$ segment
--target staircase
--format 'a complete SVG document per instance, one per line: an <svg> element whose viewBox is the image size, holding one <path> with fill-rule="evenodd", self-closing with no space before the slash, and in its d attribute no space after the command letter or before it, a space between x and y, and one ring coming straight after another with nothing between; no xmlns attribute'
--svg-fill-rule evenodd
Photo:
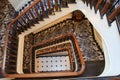
<svg viewBox="0 0 120 80"><path fill-rule="evenodd" d="M61 12L61 8L65 8L69 7L68 4L74 4L76 3L75 0L64 0L59 2L59 0L55 0L54 3L51 1L44 2L44 0L35 0L31 5L22 12L14 19L13 20L8 26L6 33L6 38L5 43L3 60L2 69L2 74L6 77L14 77L18 78L27 77L55 77L72 76L76 76L80 75L84 71L84 67L82 65L82 70L83 70L79 75L78 69L75 73L75 70L72 74L72 72L63 72L59 74L59 73L56 75L51 74L51 76L47 75L45 74L47 73L43 73L42 76L40 75L42 74L32 73L35 72L34 69L35 68L29 68L31 69L30 71L26 70L25 71L26 74L19 74L17 71L17 61L16 63L18 56L18 46L19 40L18 36L23 32L27 31L30 28L36 24L41 24L38 22L43 21L44 21L45 18L49 18L49 15L53 15L53 17L56 13L57 12ZM82 1L88 5L89 4L92 9L94 5L95 11L96 13L98 9L99 10L100 10L101 19L106 13L108 16L108 22L109 26L115 19L116 15L118 15L120 12L120 5L116 8L110 11L113 13L108 13L109 10L108 7L112 7L116 5L112 5L111 6L112 2L108 0L105 1L103 0L93 0L87 1L89 0L84 0ZM80 52L80 57L77 59L80 59L80 63L83 65L85 65L81 55L81 53ZM56 51L51 51L39 53L41 54L45 54L49 52L56 52L57 50L56 48ZM78 45L77 41L75 39L75 45ZM33 59L36 56L30 57ZM79 49L75 50L79 52ZM48 44L45 44L45 46L48 45ZM51 43L53 42L49 43L49 44L53 44ZM34 64L33 62L30 63ZM63 38L62 38L63 40L65 39ZM31 55L33 54L32 52ZM77 17L79 17L78 15ZM76 47L74 48L76 49ZM74 62L73 64L75 64ZM102 4L104 5L101 5ZM74 47L74 44L73 45ZM60 50L61 52L61 49ZM67 74L69 75L66 75Z"/></svg>

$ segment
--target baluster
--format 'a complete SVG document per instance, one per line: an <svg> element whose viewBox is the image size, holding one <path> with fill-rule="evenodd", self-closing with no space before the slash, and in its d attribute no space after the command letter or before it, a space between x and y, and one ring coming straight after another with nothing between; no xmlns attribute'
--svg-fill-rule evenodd
<svg viewBox="0 0 120 80"><path fill-rule="evenodd" d="M24 16L24 17L26 20L25 19L26 22L30 21L29 15L26 13Z"/></svg>
<svg viewBox="0 0 120 80"><path fill-rule="evenodd" d="M18 53L11 51L9 48L7 51L7 54L13 53L12 54L16 55ZM9 59L11 58L9 56L5 56Z"/></svg>
<svg viewBox="0 0 120 80"><path fill-rule="evenodd" d="M86 0L86 4L88 7L89 1L89 0Z"/></svg>
<svg viewBox="0 0 120 80"><path fill-rule="evenodd" d="M25 26L27 23L26 19L23 15L21 18L21 19L23 22Z"/></svg>
<svg viewBox="0 0 120 80"><path fill-rule="evenodd" d="M38 11L35 7L34 5L31 9L31 10L30 14L35 17L34 18L34 19L31 20L35 23L40 23L38 21L40 18L39 13L37 15L36 11L38 12ZM31 13L32 11L32 15ZM33 18L33 17L32 16L32 18ZM35 9L36 9L36 10L35 10ZM38 19L38 18L39 18L39 19Z"/></svg>
<svg viewBox="0 0 120 80"><path fill-rule="evenodd" d="M31 10L27 11L29 12L26 12L25 16L26 14L26 17L30 20L28 21L32 21L34 16L32 18L32 16L29 11Z"/></svg>
<svg viewBox="0 0 120 80"><path fill-rule="evenodd" d="M40 2L41 9L42 11L42 15L45 16L45 12L42 2Z"/></svg>
<svg viewBox="0 0 120 80"><path fill-rule="evenodd" d="M48 15L47 5L47 2L43 0L41 0L40 3L41 8L43 17L46 18L50 17Z"/></svg>
<svg viewBox="0 0 120 80"><path fill-rule="evenodd" d="M9 53L6 55L12 57L16 58L17 56L11 53Z"/></svg>
<svg viewBox="0 0 120 80"><path fill-rule="evenodd" d="M41 10L40 1L36 6L39 12L40 16L40 20L43 21L42 8Z"/></svg>
<svg viewBox="0 0 120 80"><path fill-rule="evenodd" d="M8 43L8 47L14 48L16 51L18 47L17 45ZM15 42L15 41L14 40L14 42Z"/></svg>
<svg viewBox="0 0 120 80"><path fill-rule="evenodd" d="M7 56L5 56L9 59L6 60L15 60L17 56L17 53L14 52L10 50L7 51ZM16 57L15 58L15 56L16 56Z"/></svg>
<svg viewBox="0 0 120 80"><path fill-rule="evenodd" d="M13 52L17 53L17 51L12 49L12 48L7 47L7 49Z"/></svg>
<svg viewBox="0 0 120 80"><path fill-rule="evenodd" d="M55 12L56 11L61 11L60 2L60 0L55 0L54 3Z"/></svg>
<svg viewBox="0 0 120 80"><path fill-rule="evenodd" d="M116 16L119 14L120 14L120 5L116 8L115 9L108 17L108 18L110 22L114 21Z"/></svg>
<svg viewBox="0 0 120 80"><path fill-rule="evenodd" d="M95 0L90 0L90 9L92 9L93 4Z"/></svg>
<svg viewBox="0 0 120 80"><path fill-rule="evenodd" d="M50 16L51 15L55 15L55 13L53 7L53 0L47 0L47 3Z"/></svg>
<svg viewBox="0 0 120 80"><path fill-rule="evenodd" d="M13 38L9 37L9 42L7 43L12 44L17 46L18 42L19 41Z"/></svg>
<svg viewBox="0 0 120 80"><path fill-rule="evenodd" d="M10 59L6 61L11 62L15 63L16 61L17 60L12 60Z"/></svg>
<svg viewBox="0 0 120 80"><path fill-rule="evenodd" d="M28 19L24 18L24 16L22 16L21 19L23 21L24 25L24 30L27 30L26 24L27 26Z"/></svg>
<svg viewBox="0 0 120 80"><path fill-rule="evenodd" d="M22 23L20 19L16 22L20 23L18 25L21 29L22 31L26 30L26 27L23 25L26 25Z"/></svg>
<svg viewBox="0 0 120 80"><path fill-rule="evenodd" d="M102 17L107 11L111 5L111 1L109 0L107 0L105 4L101 10L100 12Z"/></svg>
<svg viewBox="0 0 120 80"><path fill-rule="evenodd" d="M35 12L35 7L36 5L32 7L31 10L36 20L38 18L37 15L36 10Z"/></svg>
<svg viewBox="0 0 120 80"><path fill-rule="evenodd" d="M19 23L24 26L25 24L24 20L23 19L21 15L21 18L18 19Z"/></svg>
<svg viewBox="0 0 120 80"><path fill-rule="evenodd" d="M47 0L48 9L52 8L51 7L51 5L50 0Z"/></svg>
<svg viewBox="0 0 120 80"><path fill-rule="evenodd" d="M16 68L16 65L10 64L6 64L6 66L12 68Z"/></svg>
<svg viewBox="0 0 120 80"><path fill-rule="evenodd" d="M20 30L20 33L24 31L24 29L20 23L21 22L17 21L19 23L15 23L18 25L15 26L17 26L16 28L19 32Z"/></svg>
<svg viewBox="0 0 120 80"><path fill-rule="evenodd" d="M32 12L31 11L30 9L29 12L32 17L32 20L35 20L35 18Z"/></svg>
<svg viewBox="0 0 120 80"><path fill-rule="evenodd" d="M38 20L40 21L41 19L40 20L40 15L37 8L36 9L36 5L34 6L35 10L35 11L37 15Z"/></svg>
<svg viewBox="0 0 120 80"><path fill-rule="evenodd" d="M9 33L10 35L17 36L15 32L11 29L10 28Z"/></svg>
<svg viewBox="0 0 120 80"><path fill-rule="evenodd" d="M14 23L12 28L16 31L17 31L18 34L17 35L21 33L21 31L17 25L17 21L16 23Z"/></svg>
<svg viewBox="0 0 120 80"><path fill-rule="evenodd" d="M16 69L14 70L4 70L8 73L16 73Z"/></svg>
<svg viewBox="0 0 120 80"><path fill-rule="evenodd" d="M40 3L41 9L41 13L44 18L45 16L45 12L44 7L41 1Z"/></svg>
<svg viewBox="0 0 120 80"><path fill-rule="evenodd" d="M26 24L27 28L30 28L30 26L34 26L33 20L34 21L30 13L28 12L25 14L28 20L27 25Z"/></svg>
<svg viewBox="0 0 120 80"><path fill-rule="evenodd" d="M28 22L27 26L26 24L27 28L31 28L29 27L34 26L34 23L32 21L28 21Z"/></svg>
<svg viewBox="0 0 120 80"><path fill-rule="evenodd" d="M103 1L104 0L98 0L96 5L95 8L95 12L97 12L97 10L98 10L100 6Z"/></svg>
<svg viewBox="0 0 120 80"><path fill-rule="evenodd" d="M17 37L16 37L9 35L8 35L10 40L13 40L14 42L18 40Z"/></svg>
<svg viewBox="0 0 120 80"><path fill-rule="evenodd" d="M18 33L16 29L15 30L15 26L12 26L11 28L12 32L13 30L15 35L13 36L18 36Z"/></svg>

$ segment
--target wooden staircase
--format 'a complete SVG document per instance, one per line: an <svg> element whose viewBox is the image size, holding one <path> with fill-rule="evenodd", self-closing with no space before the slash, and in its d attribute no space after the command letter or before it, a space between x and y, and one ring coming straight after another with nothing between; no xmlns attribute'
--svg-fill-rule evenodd
<svg viewBox="0 0 120 80"><path fill-rule="evenodd" d="M55 12L60 12L61 10L61 8L68 7L68 4L75 3L76 3L75 0L64 0L59 2L59 0L55 0L53 4L50 0L47 0L47 2L44 2L44 0L35 0L31 5L22 12L14 19L11 22L8 26L6 33L6 37L4 47L3 63L2 66L2 74L6 77L10 77L14 78L15 77L19 78L26 77L39 77L39 76L43 77L39 74L28 74L30 73L24 74L18 74L16 69L17 65L17 62L16 62L18 55L17 57L18 49L18 44L19 40L18 39L18 35L19 35L23 32L30 28L36 24L40 24L39 21L44 21L44 18L49 18L49 15L55 15ZM108 23L110 24L114 21L116 16L120 13L120 5L113 9L113 6L114 8L116 4L114 5L112 4L113 2L109 0L82 0L86 5L90 5L91 8L95 7L95 12L97 12L97 10L100 10L101 16L102 18L104 14L107 14L108 19ZM66 74L64 73L65 74L61 76L63 76ZM54 77L54 76L55 75L51 76ZM59 76L58 74L57 77ZM115 4L115 1L114 2ZM77 73L76 74L77 76Z"/></svg>

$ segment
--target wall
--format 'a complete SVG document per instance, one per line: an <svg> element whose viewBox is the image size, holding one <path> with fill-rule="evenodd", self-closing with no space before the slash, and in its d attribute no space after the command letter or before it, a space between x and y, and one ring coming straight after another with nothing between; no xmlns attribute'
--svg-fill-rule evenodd
<svg viewBox="0 0 120 80"><path fill-rule="evenodd" d="M102 18L104 19L101 19L99 11L97 11L96 15L93 7L91 11L90 7L85 7L87 6L82 4L84 3L78 0L77 3L78 1L77 6L78 4L78 9L82 11L92 24L97 31L98 31L102 38L103 46L104 53L105 57L105 69L103 73L102 72L101 76L107 76L116 75L120 74L120 67L119 69L120 63L118 62L120 58L120 38L117 27L116 22L113 22L110 27L109 24L108 26L106 15Z"/></svg>
<svg viewBox="0 0 120 80"><path fill-rule="evenodd" d="M18 11L27 3L29 3L27 2L32 0L9 0L9 1L15 9L17 11Z"/></svg>

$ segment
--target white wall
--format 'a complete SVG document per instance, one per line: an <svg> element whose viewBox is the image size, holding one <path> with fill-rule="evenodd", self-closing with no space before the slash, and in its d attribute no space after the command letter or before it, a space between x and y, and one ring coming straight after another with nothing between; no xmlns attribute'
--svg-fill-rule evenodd
<svg viewBox="0 0 120 80"><path fill-rule="evenodd" d="M20 11L18 10L21 9L28 1L32 1L30 0L9 0L9 1L15 9L16 11Z"/></svg>
<svg viewBox="0 0 120 80"><path fill-rule="evenodd" d="M92 24L97 31L98 31L102 38L104 50L105 60L105 67L104 72L100 75L103 76L107 76L116 75L120 74L120 61L119 63L120 59L120 35L119 35L117 27L116 22L113 22L111 26L109 26L107 22L106 15L105 15L102 20L100 17L100 15L99 10L96 15L94 9L91 10L90 7L86 7L86 5L81 5L84 3L78 0L77 3L78 1L77 6L78 4L78 9L82 11Z"/></svg>

